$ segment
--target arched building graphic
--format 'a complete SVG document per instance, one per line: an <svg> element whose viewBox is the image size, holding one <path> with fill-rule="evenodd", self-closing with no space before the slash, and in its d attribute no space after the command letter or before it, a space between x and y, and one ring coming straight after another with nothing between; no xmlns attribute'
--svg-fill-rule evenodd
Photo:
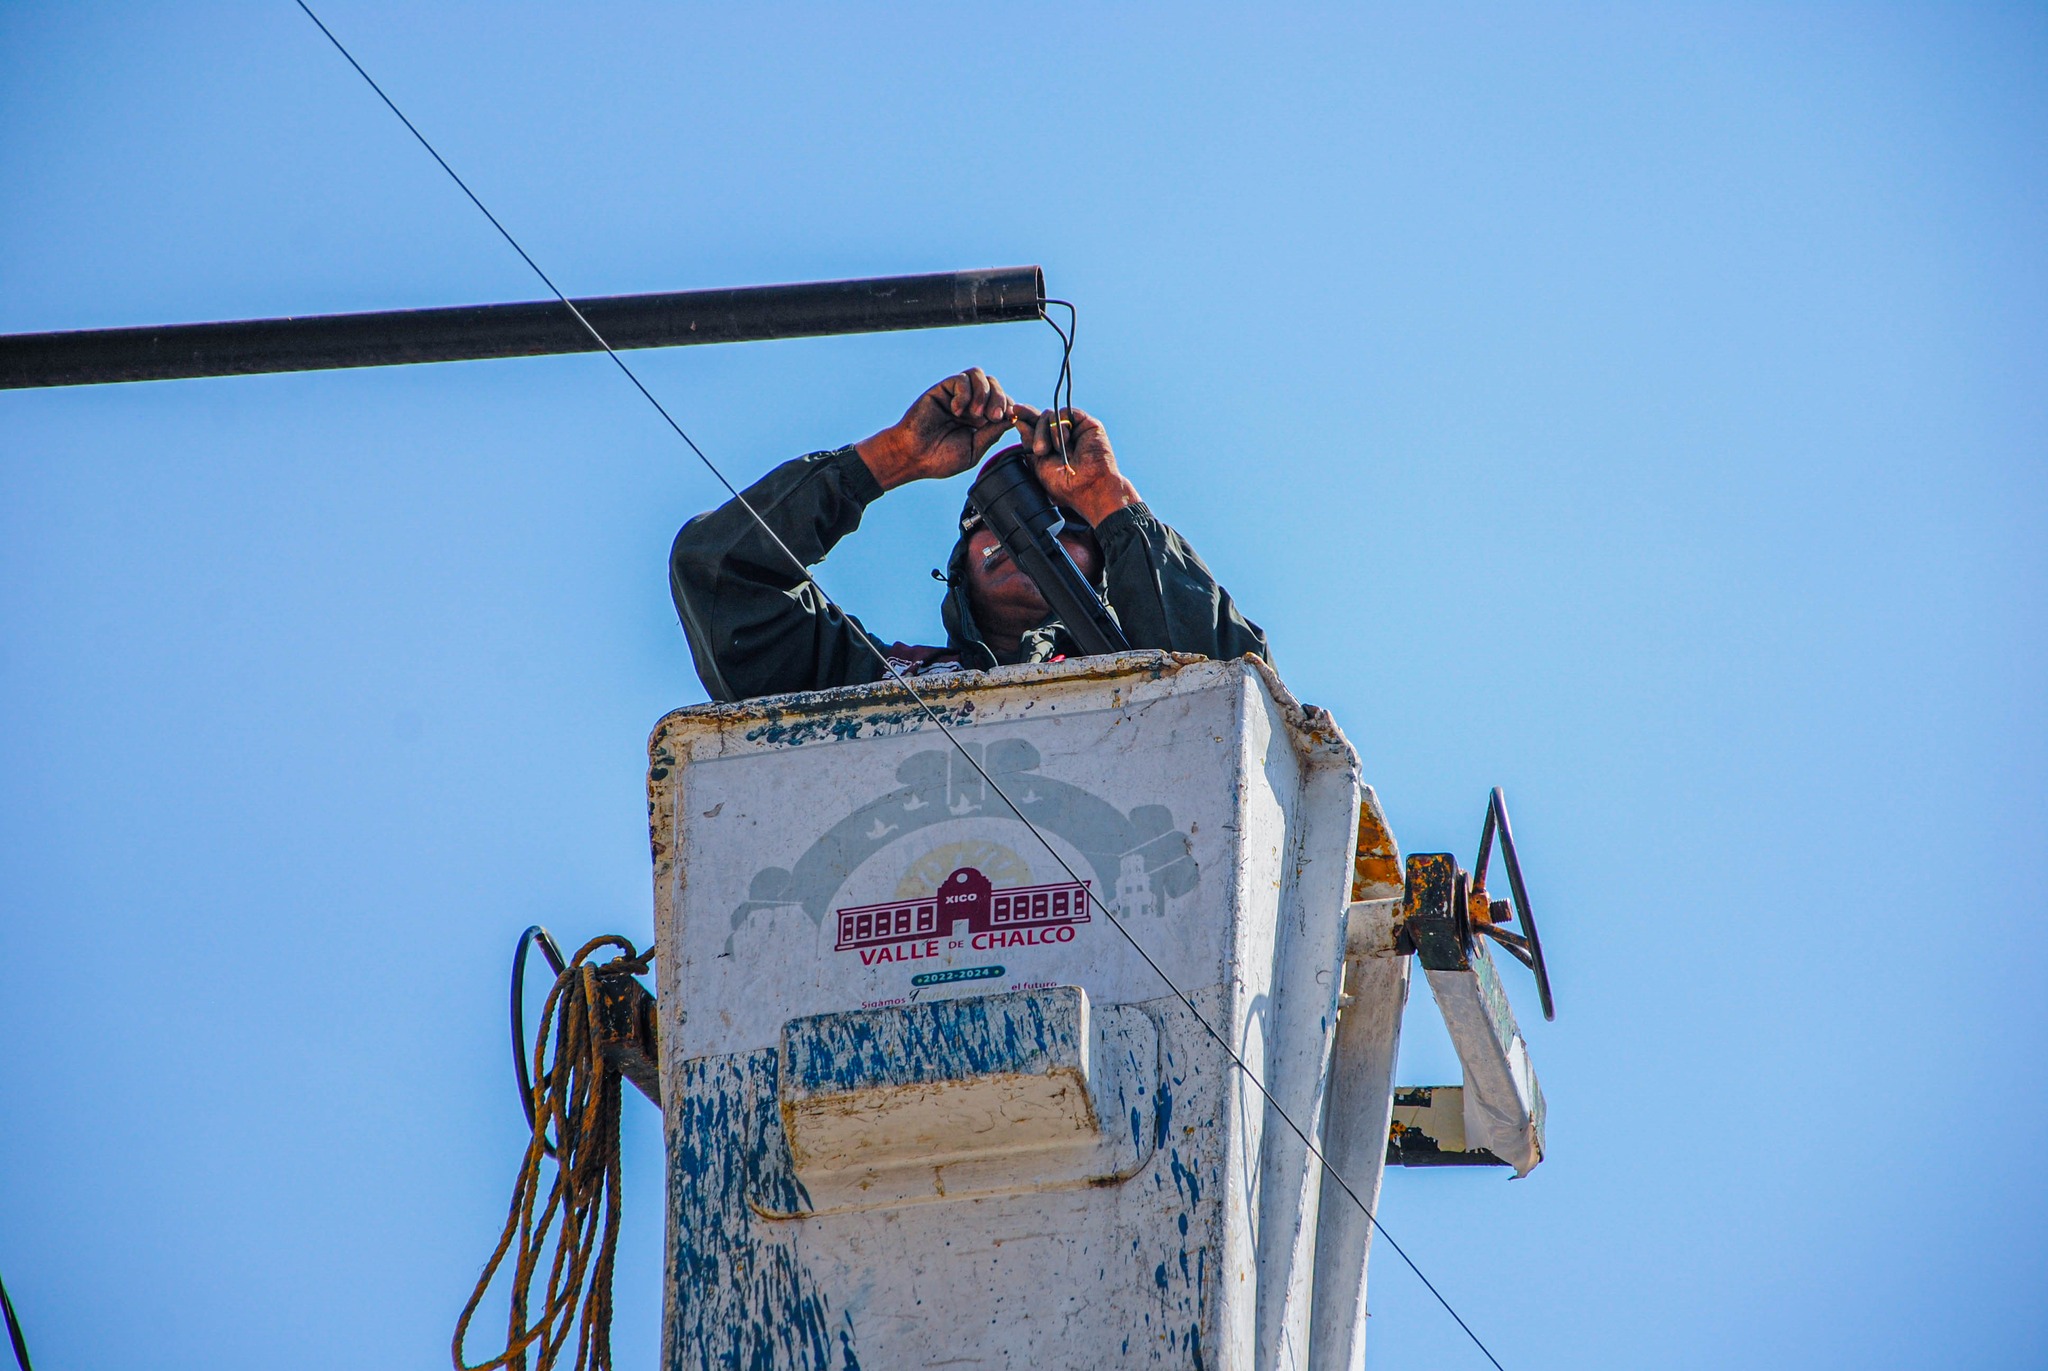
<svg viewBox="0 0 2048 1371"><path fill-rule="evenodd" d="M735 935L756 910L799 906L818 924L834 914L832 900L849 874L876 853L935 825L963 817L1011 818L1009 810L968 762L949 747L913 753L896 770L901 787L873 799L833 825L788 867L770 866L755 873L746 898L733 909L732 925ZM1043 774L1038 749L1029 741L1014 738L961 744L1041 830L1066 840L1078 850L1096 879L1086 884L1109 894L1141 867L1154 913L1164 912L1167 900L1188 894L1200 880L1189 836L1176 827L1171 810L1160 804L1137 805L1127 813L1077 785ZM901 899L887 905L893 911L920 903Z"/></svg>

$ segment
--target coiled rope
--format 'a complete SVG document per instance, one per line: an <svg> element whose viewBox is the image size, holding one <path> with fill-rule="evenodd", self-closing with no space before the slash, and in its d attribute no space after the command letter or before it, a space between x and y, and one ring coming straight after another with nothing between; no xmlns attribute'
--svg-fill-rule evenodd
<svg viewBox="0 0 2048 1371"><path fill-rule="evenodd" d="M654 952L637 953L628 939L608 934L583 945L557 979L546 1001L534 1047L530 1095L532 1131L515 1185L504 1231L456 1325L451 1351L456 1371L526 1370L531 1352L535 1371L552 1371L580 1320L573 1371L610 1371L613 1272L621 1214L620 1131L622 1074L606 1057L600 1020L601 980L645 973ZM474 1366L465 1361L464 1345L469 1326L509 1253L514 1255L505 1350ZM553 1255L538 1313L531 1313L534 1283L552 1236ZM552 1159L555 1179L544 1200L540 1196L541 1170ZM621 955L597 966L588 959L607 945L621 949Z"/></svg>

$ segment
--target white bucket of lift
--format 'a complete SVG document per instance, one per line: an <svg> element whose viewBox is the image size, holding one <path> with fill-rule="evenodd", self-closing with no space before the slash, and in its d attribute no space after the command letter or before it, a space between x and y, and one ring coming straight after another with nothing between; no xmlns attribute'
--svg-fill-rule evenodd
<svg viewBox="0 0 2048 1371"><path fill-rule="evenodd" d="M1353 1364L1363 1289L1364 1221L1322 1178L1300 1141L1230 1061L1237 1053L1309 1135L1352 1138L1340 1163L1367 1203L1377 1195L1405 958L1371 983L1381 1046L1339 1070L1342 1119L1325 1120L1362 796L1383 868L1398 865L1351 748L1325 715L1303 711L1262 664L1142 654L918 681L918 689L1030 824L1025 824L900 687L886 685L682 710L662 720L649 745L669 1194L665 1367L896 1368L931 1366L1275 1368L1309 1366L1312 1311L1318 1367ZM1230 1053L1198 1022L1161 973L1230 1044ZM1326 1223L1318 1290L1318 1207Z"/></svg>

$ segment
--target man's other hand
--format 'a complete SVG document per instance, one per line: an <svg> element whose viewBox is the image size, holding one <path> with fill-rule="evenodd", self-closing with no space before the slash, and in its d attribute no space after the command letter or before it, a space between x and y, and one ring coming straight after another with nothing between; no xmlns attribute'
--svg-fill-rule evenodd
<svg viewBox="0 0 2048 1371"><path fill-rule="evenodd" d="M1141 498L1133 485L1119 471L1106 430L1099 421L1082 410L1041 411L1025 404L1016 404L1014 423L1041 482L1054 501L1074 511L1092 527Z"/></svg>
<svg viewBox="0 0 2048 1371"><path fill-rule="evenodd" d="M972 468L1009 429L1016 408L997 381L975 367L937 383L919 397L896 424L857 444L855 449L885 492L912 480L951 477Z"/></svg>

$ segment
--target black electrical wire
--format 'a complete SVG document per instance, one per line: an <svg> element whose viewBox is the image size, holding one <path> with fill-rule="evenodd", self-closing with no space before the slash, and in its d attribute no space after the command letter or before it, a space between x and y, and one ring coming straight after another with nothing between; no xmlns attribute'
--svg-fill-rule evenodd
<svg viewBox="0 0 2048 1371"><path fill-rule="evenodd" d="M11 1346L19 1371L32 1371L27 1345L17 1315L4 1286L4 1281L0 1281L0 1313L3 1313Z"/></svg>
<svg viewBox="0 0 2048 1371"><path fill-rule="evenodd" d="M530 1131L535 1125L532 1083L527 1063L523 1024L523 1013L526 959L530 948L538 944L557 981L566 969L566 962L558 945L546 928L535 924L527 928L519 938L513 958L510 987L510 1016L512 1051L521 1106ZM554 1154L554 1147L543 1138L543 1148L549 1156Z"/></svg>
<svg viewBox="0 0 2048 1371"><path fill-rule="evenodd" d="M955 735L950 727L865 633L860 638L889 674L984 782L1022 822L1072 880L1088 889L1091 901L1224 1053L1326 1174L1335 1181L1497 1371L1505 1371L1498 1359L1380 1222L1372 1207L1328 1160L1315 1140L1295 1121L1217 1027L1210 1022L1073 868ZM720 484L733 497L829 607L839 608L812 573L651 393L634 372L434 148L303 0L294 1L543 283L565 307ZM1071 394L1071 367L1063 360L1061 382ZM1061 337L1070 353L1072 325Z"/></svg>
<svg viewBox="0 0 2048 1371"><path fill-rule="evenodd" d="M1041 314L1045 321L1061 339L1062 347L1061 364L1053 388L1052 431L1063 465L1071 465L1066 446L1066 417L1073 407L1073 383L1071 359L1078 331L1078 313L1076 307L1068 301L1046 297L1041 300L1041 308L1055 305L1064 307L1069 312L1069 323L1064 331L1049 314Z"/></svg>

